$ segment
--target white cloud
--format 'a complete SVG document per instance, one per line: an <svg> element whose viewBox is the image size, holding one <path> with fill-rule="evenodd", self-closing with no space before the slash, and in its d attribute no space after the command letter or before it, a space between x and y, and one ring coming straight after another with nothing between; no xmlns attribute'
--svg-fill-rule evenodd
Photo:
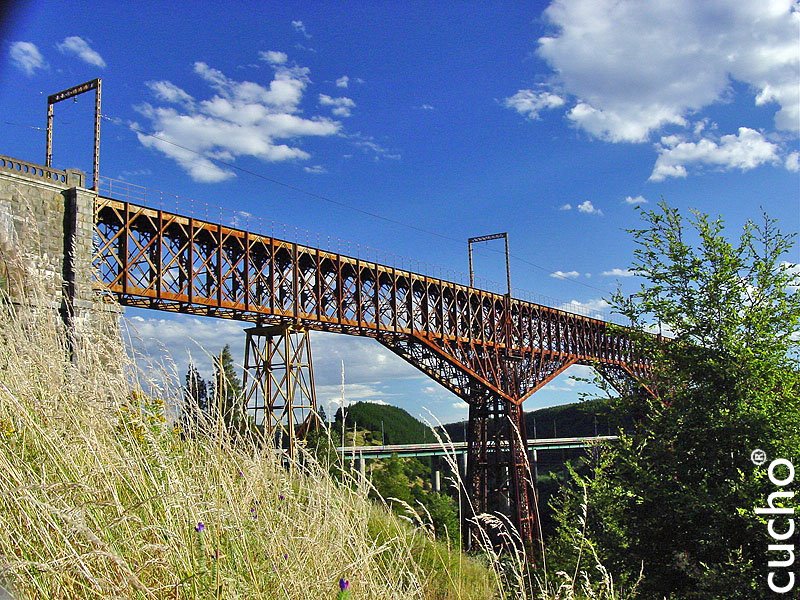
<svg viewBox="0 0 800 600"><path fill-rule="evenodd" d="M520 114L530 119L534 120L539 118L539 114L542 110L558 108L565 104L565 100L560 96L551 92L545 91L538 92L528 89L521 89L512 96L504 99L503 104L505 107L514 109Z"/></svg>
<svg viewBox="0 0 800 600"><path fill-rule="evenodd" d="M190 106L194 106L194 98L182 89L168 81L149 81L144 83L156 96L160 100L172 103L183 104Z"/></svg>
<svg viewBox="0 0 800 600"><path fill-rule="evenodd" d="M273 65L280 65L285 64L288 60L288 56L286 53L278 51L262 51L258 53L260 59L269 63Z"/></svg>
<svg viewBox="0 0 800 600"><path fill-rule="evenodd" d="M87 41L78 36L71 36L64 39L57 47L62 53L75 55L88 64L102 68L107 65L99 53L92 49Z"/></svg>
<svg viewBox="0 0 800 600"><path fill-rule="evenodd" d="M568 211L572 209L572 205L568 203L566 203L559 208L559 210L564 211Z"/></svg>
<svg viewBox="0 0 800 600"><path fill-rule="evenodd" d="M562 304L556 307L562 310L595 318L605 318L611 305L605 299L593 299L585 302L575 300Z"/></svg>
<svg viewBox="0 0 800 600"><path fill-rule="evenodd" d="M319 94L319 104L322 106L328 106L332 107L332 113L337 116L343 117L347 117L351 116L351 109L356 106L355 102L351 99L347 97L340 97L334 98L325 94Z"/></svg>
<svg viewBox="0 0 800 600"><path fill-rule="evenodd" d="M355 146L360 148L365 152L372 153L375 159L385 158L395 160L399 160L401 157L399 153L392 151L381 145L371 136L365 135L359 132L346 136Z"/></svg>
<svg viewBox="0 0 800 600"><path fill-rule="evenodd" d="M33 75L36 70L44 68L46 65L44 59L37 46L30 42L18 41L11 44L9 53L12 63L18 68L23 71L29 76Z"/></svg>
<svg viewBox="0 0 800 600"><path fill-rule="evenodd" d="M705 165L725 170L736 169L746 171L763 164L779 162L779 147L765 138L760 132L744 127L740 127L737 135L724 135L717 141L706 137L696 142L680 141L674 136L663 138L657 149L659 154L649 179L653 181L662 181L669 177L687 177L687 165Z"/></svg>
<svg viewBox="0 0 800 600"><path fill-rule="evenodd" d="M611 141L641 142L665 125L690 126L686 119L702 108L728 99L731 93L731 80L741 82L755 93L755 105L776 108L775 128L797 132L800 128L800 46L796 41L800 14L795 0L765 0L761 2L732 2L725 0L653 0L646 2L635 0L560 0L550 3L543 16L553 27L553 33L539 39L538 54L555 70L554 85L577 101L567 114L570 120L593 136Z"/></svg>
<svg viewBox="0 0 800 600"><path fill-rule="evenodd" d="M335 80L335 85L340 88L346 88L348 87L350 78L346 75L343 75L343 76Z"/></svg>
<svg viewBox="0 0 800 600"><path fill-rule="evenodd" d="M794 152L791 153L786 157L784 165L786 169L792 172L796 172L800 171L800 152Z"/></svg>
<svg viewBox="0 0 800 600"><path fill-rule="evenodd" d="M614 277L631 277L637 275L634 271L627 269L614 268L610 270L601 272L603 276Z"/></svg>
<svg viewBox="0 0 800 600"><path fill-rule="evenodd" d="M639 205L649 203L643 196L639 195L635 197L628 196L623 200L625 204L632 205Z"/></svg>
<svg viewBox="0 0 800 600"><path fill-rule="evenodd" d="M577 210L582 213L587 214L595 214L599 216L603 215L602 211L594 206L590 200L586 200L577 206Z"/></svg>
<svg viewBox="0 0 800 600"><path fill-rule="evenodd" d="M219 182L234 176L230 169L215 163L214 159L230 162L241 156L251 156L267 162L308 159L310 154L298 146L282 142L312 136L330 136L341 132L341 123L322 116L308 118L301 115L300 105L309 82L309 69L302 67L271 63L275 75L267 86L251 81L236 81L203 62L196 62L193 71L216 93L204 100L193 98L179 87L167 81L147 83L157 99L180 106L163 106L141 105L136 108L151 124L152 136L137 131L138 139L143 145L157 150L174 160L195 180L201 182Z"/></svg>
<svg viewBox="0 0 800 600"><path fill-rule="evenodd" d="M462 411L466 411L469 407L469 406L466 402L462 401L457 401L459 402L455 402L451 403L451 408Z"/></svg>
<svg viewBox="0 0 800 600"><path fill-rule="evenodd" d="M312 36L308 33L304 24L301 20L292 20L291 24L295 31L302 34L306 39L311 39Z"/></svg>
<svg viewBox="0 0 800 600"><path fill-rule="evenodd" d="M324 174L328 171L321 165L314 165L312 166L306 166L302 169L307 173L314 174Z"/></svg>
<svg viewBox="0 0 800 600"><path fill-rule="evenodd" d="M576 271L563 272L559 270L554 272L550 273L550 277L561 279L573 279L579 277L580 273Z"/></svg>
<svg viewBox="0 0 800 600"><path fill-rule="evenodd" d="M424 110L429 111L434 110L434 106L430 104L425 103L421 105L418 107L422 110Z"/></svg>
<svg viewBox="0 0 800 600"><path fill-rule="evenodd" d="M790 292L796 292L800 291L800 263L794 263L787 261L782 261L781 265L793 278L793 283L797 283L799 285L790 285L788 288Z"/></svg>

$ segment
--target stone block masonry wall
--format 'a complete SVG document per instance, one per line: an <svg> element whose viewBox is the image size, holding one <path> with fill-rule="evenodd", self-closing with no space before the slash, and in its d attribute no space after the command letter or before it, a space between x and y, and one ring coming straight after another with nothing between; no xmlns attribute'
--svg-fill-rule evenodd
<svg viewBox="0 0 800 600"><path fill-rule="evenodd" d="M84 188L86 175L78 171L60 171L0 156L0 286L4 287L14 303L32 305L59 311L74 342L95 323L109 323L108 315L100 317L100 313L120 311L102 303L94 292L92 268L95 192Z"/></svg>

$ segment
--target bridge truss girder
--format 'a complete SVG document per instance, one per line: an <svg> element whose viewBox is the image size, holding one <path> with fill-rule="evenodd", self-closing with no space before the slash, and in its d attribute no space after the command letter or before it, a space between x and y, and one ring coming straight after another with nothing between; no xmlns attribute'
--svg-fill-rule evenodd
<svg viewBox="0 0 800 600"><path fill-rule="evenodd" d="M277 325L289 323L305 328L374 338L470 404L470 422L468 490L478 511L500 509L516 527L526 545L532 545L539 532L535 512L535 491L525 455L526 439L521 405L525 400L572 364L594 364L617 389L631 389L649 365L624 327L611 327L603 321L400 269L164 211L101 197L96 204L95 264L99 286L117 295L120 304Z"/></svg>

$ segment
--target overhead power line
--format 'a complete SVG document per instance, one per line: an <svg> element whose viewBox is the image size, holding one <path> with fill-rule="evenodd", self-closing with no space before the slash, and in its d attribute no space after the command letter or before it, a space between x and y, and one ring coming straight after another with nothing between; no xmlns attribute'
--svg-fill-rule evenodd
<svg viewBox="0 0 800 600"><path fill-rule="evenodd" d="M173 146L229 168L317 200L356 212L375 219L444 240L463 245L465 241L451 236L427 229L343 202L322 194L316 193L262 174L234 163L217 158L211 158L198 151L155 134L147 132L132 124L128 124L128 128L138 134L155 139L166 144ZM550 269L510 252L509 256L513 259L549 274L554 273L555 269ZM606 294L607 290L578 280L561 277L560 280L579 285ZM103 114L103 119L116 125L123 125L123 120ZM484 247L486 251L502 254L499 250L489 247Z"/></svg>

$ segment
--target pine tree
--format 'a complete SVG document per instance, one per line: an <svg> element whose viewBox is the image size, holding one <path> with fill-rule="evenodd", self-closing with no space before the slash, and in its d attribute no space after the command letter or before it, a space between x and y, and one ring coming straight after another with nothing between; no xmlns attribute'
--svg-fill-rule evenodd
<svg viewBox="0 0 800 600"><path fill-rule="evenodd" d="M184 429L187 432L194 430L202 414L208 412L209 408L208 387L206 382L201 376L194 363L190 363L185 378L185 385L183 391L183 404L181 408L181 422Z"/></svg>
<svg viewBox="0 0 800 600"><path fill-rule="evenodd" d="M219 355L214 358L214 409L222 419L228 431L234 436L244 435L248 433L253 433L256 428L252 418L246 414L243 403L243 390L241 381L237 375L229 345L225 345Z"/></svg>

